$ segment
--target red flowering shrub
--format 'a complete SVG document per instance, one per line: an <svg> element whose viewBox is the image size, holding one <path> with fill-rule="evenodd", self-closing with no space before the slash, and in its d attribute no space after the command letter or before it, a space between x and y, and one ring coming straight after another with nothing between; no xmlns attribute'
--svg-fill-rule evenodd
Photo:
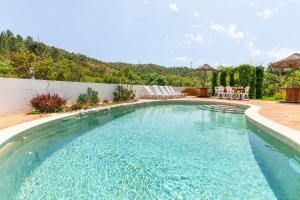
<svg viewBox="0 0 300 200"><path fill-rule="evenodd" d="M36 95L36 96L32 98L30 102L32 107L36 110L41 112L46 113L58 112L62 111L63 108L66 103L66 99L62 98L56 94L45 93L47 94Z"/></svg>

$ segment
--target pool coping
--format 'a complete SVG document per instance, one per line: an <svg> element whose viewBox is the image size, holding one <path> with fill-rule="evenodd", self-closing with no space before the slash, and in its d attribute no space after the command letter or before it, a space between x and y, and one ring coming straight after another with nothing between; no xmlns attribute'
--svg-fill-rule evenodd
<svg viewBox="0 0 300 200"><path fill-rule="evenodd" d="M233 105L246 106L245 115L248 121L264 131L270 135L276 138L292 148L298 152L300 152L300 131L295 130L286 126L273 121L261 115L258 111L262 108L256 105L248 104L247 101L238 101L234 102L230 101L215 99L193 99L188 98L184 99L157 100L140 100L136 102L127 103L121 104L117 104L106 107L95 108L87 110L82 110L68 113L56 114L52 114L48 117L27 122L23 123L7 128L0 130L0 149L7 142L12 138L25 131L36 126L40 125L56 120L68 117L106 110L118 107L126 107L132 105L144 104L151 102L174 102L178 101L191 102L197 102Z"/></svg>

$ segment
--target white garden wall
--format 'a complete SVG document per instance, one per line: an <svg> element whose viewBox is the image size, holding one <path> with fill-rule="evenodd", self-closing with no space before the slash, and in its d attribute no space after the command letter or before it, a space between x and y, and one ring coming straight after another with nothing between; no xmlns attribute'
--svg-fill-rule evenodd
<svg viewBox="0 0 300 200"><path fill-rule="evenodd" d="M56 93L61 96L66 98L69 104L75 103L80 93L85 93L88 87L90 87L98 92L101 100L107 99L108 100L112 100L113 98L112 94L117 84L92 83L74 82L56 81L36 80L24 79L4 78L0 78L0 115L10 114L15 113L26 112L32 110L29 104L31 98L37 94L42 94L40 93L47 92ZM136 94L136 98L141 98L145 91L143 86L138 85L134 85L133 88ZM180 91L183 89L179 87L174 87L175 90Z"/></svg>

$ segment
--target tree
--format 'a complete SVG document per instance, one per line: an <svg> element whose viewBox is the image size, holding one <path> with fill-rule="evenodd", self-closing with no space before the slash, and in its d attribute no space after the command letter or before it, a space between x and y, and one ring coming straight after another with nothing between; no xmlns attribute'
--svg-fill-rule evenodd
<svg viewBox="0 0 300 200"><path fill-rule="evenodd" d="M14 77L13 72L13 68L9 62L8 61L4 61L0 60L0 76L5 77Z"/></svg>
<svg viewBox="0 0 300 200"><path fill-rule="evenodd" d="M238 66L237 70L238 72L238 83L239 85L244 87L249 86L250 86L252 71L253 73L252 67L253 69L252 65L247 64L243 64L243 65Z"/></svg>
<svg viewBox="0 0 300 200"><path fill-rule="evenodd" d="M274 96L278 90L281 86L281 80L282 80L278 74L270 72L268 72L264 74L263 89L263 96L270 97Z"/></svg>
<svg viewBox="0 0 300 200"><path fill-rule="evenodd" d="M1 57L6 58L8 58L10 54L9 44L9 40L5 32L2 32L0 35L0 53Z"/></svg>
<svg viewBox="0 0 300 200"><path fill-rule="evenodd" d="M249 86L250 86L250 90L249 95L250 98L255 98L256 96L256 72L255 67L249 64L242 64L244 65L240 65L237 69L238 73L238 79L239 85L244 87Z"/></svg>
<svg viewBox="0 0 300 200"><path fill-rule="evenodd" d="M235 74L235 70L234 69L230 69L229 76L229 82L230 86L235 86L235 76L234 78Z"/></svg>
<svg viewBox="0 0 300 200"><path fill-rule="evenodd" d="M256 69L256 99L262 99L263 95L263 87L264 71L264 67L262 66L257 66Z"/></svg>
<svg viewBox="0 0 300 200"><path fill-rule="evenodd" d="M35 64L37 57L33 53L26 51L18 51L11 54L11 63L15 70L17 75L22 78L29 78L30 74L29 73L29 68L35 65Z"/></svg>
<svg viewBox="0 0 300 200"><path fill-rule="evenodd" d="M256 97L256 68L254 67L252 67L252 73L250 75L250 87L249 96L251 99L255 99Z"/></svg>
<svg viewBox="0 0 300 200"><path fill-rule="evenodd" d="M227 71L226 70L222 70L220 74L220 85L226 87L227 85L226 79L227 77Z"/></svg>
<svg viewBox="0 0 300 200"><path fill-rule="evenodd" d="M196 70L186 67L165 67L153 64L134 64L105 62L79 54L73 53L35 41L29 36L24 38L19 35L14 35L10 30L0 33L0 60L10 64L1 68L0 76L4 76L24 78L29 78L29 67L32 66L36 68L35 75L37 79L52 80L77 81L94 82L141 84L153 84L192 87L196 87L202 84L202 78ZM233 67L224 67L220 66L220 84L226 86L227 84L234 85L238 84L244 86L251 85L257 87L256 80L250 80L252 71L246 66L237 67L234 76L232 72ZM213 86L212 80L214 75L209 75L209 87ZM288 80L289 71L285 71L281 74ZM271 86L266 87L264 83L263 88L263 93L268 90ZM288 81L280 81L280 86L289 83ZM280 73L275 75L281 77ZM250 68L254 66L249 65Z"/></svg>
<svg viewBox="0 0 300 200"><path fill-rule="evenodd" d="M213 72L212 75L212 94L214 97L215 93L215 87L217 86L218 72Z"/></svg>
<svg viewBox="0 0 300 200"><path fill-rule="evenodd" d="M52 59L48 59L46 60L42 60L36 61L35 66L36 70L34 75L36 79L47 80L56 80L57 74L54 64L53 60Z"/></svg>

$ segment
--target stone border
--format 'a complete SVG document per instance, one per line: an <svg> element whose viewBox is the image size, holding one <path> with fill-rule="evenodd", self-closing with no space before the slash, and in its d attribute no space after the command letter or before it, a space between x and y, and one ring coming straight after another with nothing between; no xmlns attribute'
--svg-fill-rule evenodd
<svg viewBox="0 0 300 200"><path fill-rule="evenodd" d="M48 122L68 117L85 114L93 112L97 112L103 110L109 110L113 108L147 103L150 102L174 102L178 101L189 102L203 102L221 104L236 105L241 106L248 107L245 112L245 115L248 121L265 132L281 141L294 149L298 152L300 152L300 132L286 126L282 125L267 118L261 115L259 111L261 107L254 105L248 104L244 101L230 102L225 100L209 99L191 99L187 98L187 99L158 100L141 100L132 103L118 104L106 107L94 108L89 110L79 111L69 113L59 114L54 114L48 117L20 124L1 130L0 131L0 148L7 142L12 138L24 131L36 126L44 124Z"/></svg>
<svg viewBox="0 0 300 200"><path fill-rule="evenodd" d="M255 105L251 105L245 112L246 117L249 122L253 124L260 129L272 136L276 138L287 145L291 147L299 153L300 153L300 132L294 129L290 128L286 126L273 121L263 116L258 111L262 108L260 107Z"/></svg>

